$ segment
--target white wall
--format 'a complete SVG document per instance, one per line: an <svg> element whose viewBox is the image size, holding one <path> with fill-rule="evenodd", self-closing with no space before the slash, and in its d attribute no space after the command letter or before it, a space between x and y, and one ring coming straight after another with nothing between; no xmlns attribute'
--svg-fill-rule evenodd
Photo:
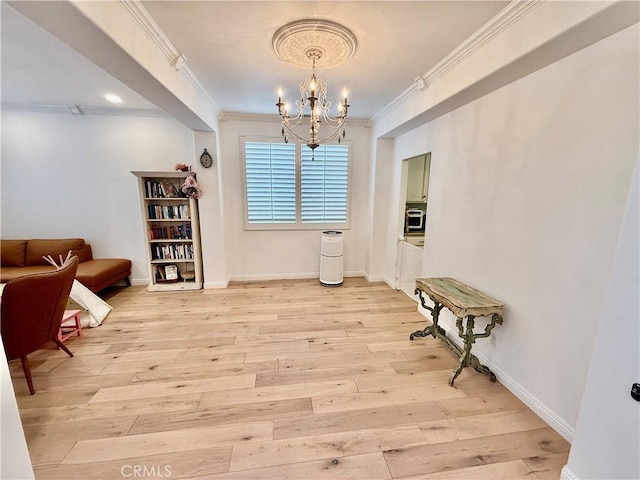
<svg viewBox="0 0 640 480"><path fill-rule="evenodd" d="M132 280L136 283L146 284L144 238L136 179L130 172L135 170L172 171L177 161L193 165L203 192L200 204L205 287L224 287L229 278L248 279L317 276L319 269L320 230L265 232L243 230L240 149L239 135L279 135L279 125L273 122L223 121L224 133L220 138L210 132L193 132L176 121L166 118L118 116L76 116L53 113L6 111L2 112L2 152L1 233L3 238L34 238L81 237L91 244L96 257L121 257L133 260ZM364 274L366 250L370 229L366 214L369 205L370 157L369 128L351 126L347 133L352 146L351 211L351 228L345 231L345 274ZM197 157L205 147L216 154L216 162L211 169L200 168Z"/></svg>
<svg viewBox="0 0 640 480"><path fill-rule="evenodd" d="M453 276L505 302L505 323L494 331L496 346L480 341L473 348L493 363L507 379L554 419L556 428L569 439L575 427L598 320L602 314L610 269L638 148L639 115L638 98L638 29L636 25L395 139L395 170L399 172L401 159L432 151L427 232L422 271L423 276ZM389 239L395 232L397 221L389 220ZM387 254L389 266L396 252L390 244Z"/></svg>
<svg viewBox="0 0 640 480"><path fill-rule="evenodd" d="M227 286L228 281L226 269L224 238L224 233L221 227L224 222L224 215L223 194L224 188L223 181L224 177L219 159L219 144L215 132L201 131L194 132L195 153L194 168L197 174L197 180L202 192L199 202L199 210L202 250L204 278L204 288L223 288ZM210 168L205 168L200 165L199 158L206 147L214 162Z"/></svg>
<svg viewBox="0 0 640 480"><path fill-rule="evenodd" d="M4 349L0 349L0 406L0 443L2 447L0 451L0 478L15 480L28 480L35 479L21 420L11 377Z"/></svg>
<svg viewBox="0 0 640 480"><path fill-rule="evenodd" d="M244 231L243 223L242 161L240 147L240 136L267 136L279 140L281 127L277 122L228 120L220 122L221 161L224 174L224 226L229 278L233 280L281 278L300 278L317 276L319 272L321 234L322 228L314 230ZM344 230L344 275L363 275L370 228L367 221L370 173L369 161L370 153L369 128L347 126L347 140L351 142L352 157L350 209L351 221L350 229Z"/></svg>
<svg viewBox="0 0 640 480"><path fill-rule="evenodd" d="M58 238L81 237L91 244L95 257L117 257L131 259L133 263L131 279L137 283L147 283L146 256L137 180L130 172L136 170L173 171L176 162L194 164L194 143L192 131L176 121L166 118L114 116L76 116L51 113L21 112L2 110L2 151L1 238Z"/></svg>
<svg viewBox="0 0 640 480"><path fill-rule="evenodd" d="M369 233L370 237L365 266L365 274L369 281L379 281L388 280L385 274L387 266L386 262L387 240L387 225L390 207L388 198L395 198L390 193L399 187L398 183L390 181L393 170L393 139L377 139L372 142L370 184L368 222L371 226Z"/></svg>
<svg viewBox="0 0 640 480"><path fill-rule="evenodd" d="M630 396L631 384L640 382L640 306L638 299L640 288L639 268L640 264L639 250L640 246L639 226L640 212L640 170L636 164L633 186L629 198L607 293L605 306L600 321L586 387L581 406L575 435L568 462L563 471L565 478L592 479L640 479L640 410L638 402Z"/></svg>

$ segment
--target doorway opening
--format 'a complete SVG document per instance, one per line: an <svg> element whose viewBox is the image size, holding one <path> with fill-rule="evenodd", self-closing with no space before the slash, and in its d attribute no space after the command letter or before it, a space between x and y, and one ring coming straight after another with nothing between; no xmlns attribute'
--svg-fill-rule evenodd
<svg viewBox="0 0 640 480"><path fill-rule="evenodd" d="M422 263L423 253L426 241L427 225L427 213L429 182L431 166L431 152L403 160L402 165L401 183L405 188L401 190L402 199L400 203L402 211L399 216L404 220L399 228L397 251L396 276L396 287L404 292L411 298L418 301L414 293L415 287L415 279L420 277L422 273Z"/></svg>

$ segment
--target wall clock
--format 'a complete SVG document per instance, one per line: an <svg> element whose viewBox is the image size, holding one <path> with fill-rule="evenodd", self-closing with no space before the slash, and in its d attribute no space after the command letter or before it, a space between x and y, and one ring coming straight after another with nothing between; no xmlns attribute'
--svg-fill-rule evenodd
<svg viewBox="0 0 640 480"><path fill-rule="evenodd" d="M200 157L200 162L203 167L208 168L212 166L213 162L213 160L210 154L208 153L206 148L205 147L204 151Z"/></svg>

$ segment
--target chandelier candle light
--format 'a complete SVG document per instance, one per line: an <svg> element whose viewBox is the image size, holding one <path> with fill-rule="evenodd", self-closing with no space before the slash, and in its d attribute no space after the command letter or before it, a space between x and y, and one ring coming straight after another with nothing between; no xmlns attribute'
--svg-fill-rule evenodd
<svg viewBox="0 0 640 480"><path fill-rule="evenodd" d="M313 152L320 145L337 139L338 143L345 137L345 121L347 117L349 106L346 89L343 90L343 99L337 103L335 117L332 116L331 108L332 104L327 98L327 84L316 75L316 68L328 68L341 64L354 54L357 43L355 37L348 29L334 22L318 19L304 19L289 23L278 30L273 36L273 47L276 53L282 60L297 66L305 66L311 64L312 72L311 77L299 84L300 98L295 101L296 115L290 114L289 106L283 99L282 89L278 88L278 100L276 104L282 123L282 136L286 144L291 138L307 145ZM305 118L309 118L309 137L302 136L298 127L303 124Z"/></svg>
<svg viewBox="0 0 640 480"><path fill-rule="evenodd" d="M321 58L322 54L320 50L312 48L307 51L307 55L312 63L312 76L304 82L299 84L300 99L296 101L297 114L294 118L289 115L288 104L282 102L282 90L278 89L278 112L282 120L282 137L287 144L290 136L306 144L310 149L314 150L321 144L336 139L340 142L345 136L345 121L348 114L347 90L343 89L343 100L338 105L337 117L332 118L330 114L331 103L327 99L327 84L317 77L315 69L316 61ZM301 124L306 115L310 118L309 138L305 138L297 134L293 129ZM319 130L321 121L334 130L325 138L319 139ZM309 113L305 115L304 111L308 105Z"/></svg>

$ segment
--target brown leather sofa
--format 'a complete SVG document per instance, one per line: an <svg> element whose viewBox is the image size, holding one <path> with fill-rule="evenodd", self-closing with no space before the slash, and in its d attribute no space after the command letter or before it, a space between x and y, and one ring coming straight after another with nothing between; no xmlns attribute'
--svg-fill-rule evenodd
<svg viewBox="0 0 640 480"><path fill-rule="evenodd" d="M123 280L130 286L129 276L131 272L131 261L126 259L111 258L99 259L93 259L91 246L82 239L78 238L68 239L40 239L18 240L0 240L0 282L5 283L15 278L28 274L52 271L56 269L41 257L49 255L58 263L60 254L64 260L70 250L73 255L78 256L80 262L78 266L75 278L85 286L95 293L114 283Z"/></svg>

